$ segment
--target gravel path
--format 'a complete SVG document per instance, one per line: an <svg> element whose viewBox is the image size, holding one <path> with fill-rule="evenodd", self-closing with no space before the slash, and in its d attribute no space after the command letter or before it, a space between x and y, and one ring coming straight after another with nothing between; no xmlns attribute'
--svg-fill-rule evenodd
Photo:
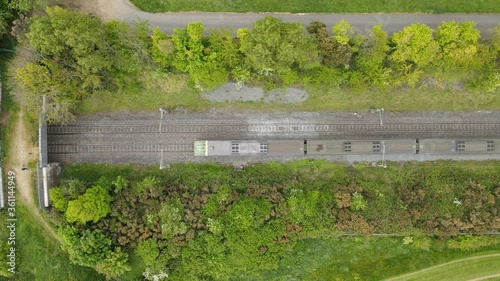
<svg viewBox="0 0 500 281"><path fill-rule="evenodd" d="M213 90L202 93L201 98L216 102L237 101L248 102L246 101L271 103L292 104L300 103L305 101L308 99L308 95L306 91L301 89L293 88L279 89L267 92L265 92L262 88L243 86L239 89L232 83L227 83Z"/></svg>
<svg viewBox="0 0 500 281"><path fill-rule="evenodd" d="M304 156L239 156L206 158L193 156L193 141L198 140L238 140L303 139L313 140L324 139L362 139L379 140L383 139L450 138L455 139L478 138L489 138L500 139L500 112L452 113L437 112L413 113L346 112L328 113L296 112L237 112L215 111L207 113L182 113L165 115L161 120L160 113L118 114L79 116L77 121L64 127L49 127L48 139L49 160L74 163L131 163L146 164L165 163L214 161L224 163L276 161L280 162L304 159ZM439 159L462 160L475 160L500 159L500 154L464 155L386 155L385 159L389 161L434 161ZM380 155L364 156L356 155L346 156L326 156L320 157L330 161L358 162L367 161L372 162L381 161Z"/></svg>

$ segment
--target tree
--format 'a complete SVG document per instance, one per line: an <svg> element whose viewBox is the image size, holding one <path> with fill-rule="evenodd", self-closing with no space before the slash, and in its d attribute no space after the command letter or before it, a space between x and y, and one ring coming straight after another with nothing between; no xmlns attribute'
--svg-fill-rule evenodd
<svg viewBox="0 0 500 281"><path fill-rule="evenodd" d="M394 33L392 40L395 46L395 51L388 57L395 63L405 66L413 66L419 68L423 68L434 62L438 53L439 49L438 43L436 41L433 37L433 30L424 24L417 23L406 27L401 31Z"/></svg>
<svg viewBox="0 0 500 281"><path fill-rule="evenodd" d="M350 24L346 21L342 19L341 21L332 27L332 31L333 37L337 43L342 44L340 45L345 45L349 44L350 39L354 36L354 30Z"/></svg>
<svg viewBox="0 0 500 281"><path fill-rule="evenodd" d="M333 66L337 67L348 68L352 54L352 50L349 44L349 39L348 35L352 35L350 31L344 28L348 28L344 25L336 27L338 38L332 37L328 37L326 25L318 21L313 21L308 28L309 32L316 35L320 55L322 59L322 63L326 66ZM344 20L342 23L348 24Z"/></svg>
<svg viewBox="0 0 500 281"><path fill-rule="evenodd" d="M387 53L390 49L388 42L389 42L387 33L383 30L381 25L377 25L372 27L367 44L366 44L360 49L359 54L355 59L356 67L362 74L362 75L367 82L373 84L378 87L384 87L389 85L391 70L385 66L385 62L387 57Z"/></svg>
<svg viewBox="0 0 500 281"><path fill-rule="evenodd" d="M114 91L125 88L127 84L137 82L136 76L142 73L142 68L149 63L148 27L146 23L139 22L132 30L127 24L114 21L103 24L96 18L80 13L69 11L56 6L46 9L47 17L33 17L27 36L30 48L34 49L38 55L34 62L28 64L18 69L16 77L23 89L22 95L23 105L28 106L27 111L39 114L43 95L47 96L47 122L52 123L66 123L73 118L72 111L76 104L89 95L105 91Z"/></svg>
<svg viewBox="0 0 500 281"><path fill-rule="evenodd" d="M321 29L325 29L326 31L326 26L323 22L315 20L316 21L312 21L307 28L307 30L310 34L317 35L318 33Z"/></svg>
<svg viewBox="0 0 500 281"><path fill-rule="evenodd" d="M106 216L110 211L110 203L112 199L107 190L107 189L100 186L94 186L86 191L85 194L81 195L75 200L69 201L66 213L66 218L68 222L76 222L80 224L84 224L90 221L95 223L101 218Z"/></svg>
<svg viewBox="0 0 500 281"><path fill-rule="evenodd" d="M9 7L23 12L28 12L36 8L42 8L47 6L48 2L47 0L10 0L9 3Z"/></svg>
<svg viewBox="0 0 500 281"><path fill-rule="evenodd" d="M143 262L148 266L151 266L159 255L160 253L157 243L154 239L147 239L145 240L140 242L137 247L134 251L138 256L142 258Z"/></svg>
<svg viewBox="0 0 500 281"><path fill-rule="evenodd" d="M177 235L186 233L188 229L186 224L184 221L184 213L183 211L184 207L181 202L177 199L174 199L162 204L160 210L158 214L160 219L162 232L162 236L167 239L170 239Z"/></svg>
<svg viewBox="0 0 500 281"><path fill-rule="evenodd" d="M493 32L492 45L493 50L496 52L496 56L498 56L500 52L500 24L496 26L492 31Z"/></svg>
<svg viewBox="0 0 500 281"><path fill-rule="evenodd" d="M33 63L29 63L23 67L16 70L16 77L20 86L24 89L20 98L21 102L33 116L39 116L41 111L42 99L45 94L46 97L46 120L50 123L64 123L73 120L74 116L71 112L75 106L77 97L70 94L76 90L78 84L75 80L76 77L71 73L60 67L52 61L42 61L43 65ZM77 95L84 94L84 91Z"/></svg>
<svg viewBox="0 0 500 281"><path fill-rule="evenodd" d="M153 29L153 35L151 36L152 44L151 50L154 62L159 63L163 67L167 67L172 63L173 59L174 50L174 46L172 42L168 37L168 35L157 28Z"/></svg>
<svg viewBox="0 0 500 281"><path fill-rule="evenodd" d="M250 32L239 31L241 46L241 50L245 57L245 64L257 74L263 77L270 77L274 76L279 82L285 76L298 71L309 69L318 65L318 59L316 47L311 35L306 34L305 29L302 23L284 23L282 19L268 16L257 21Z"/></svg>
<svg viewBox="0 0 500 281"><path fill-rule="evenodd" d="M61 248L68 252L71 262L78 265L90 267L95 267L98 272L106 275L107 280L117 277L132 269L128 263L128 254L122 252L120 248L112 249L111 239L104 234L101 230L95 230L87 229L80 233L77 229L72 226L63 226L57 231L61 240Z"/></svg>
<svg viewBox="0 0 500 281"><path fill-rule="evenodd" d="M64 226L59 229L58 233L61 238L61 248L68 252L71 262L78 265L92 267L106 258L111 250L111 239L105 235L101 230L91 230L89 229L85 230L80 234L77 229L72 226Z"/></svg>
<svg viewBox="0 0 500 281"><path fill-rule="evenodd" d="M442 67L446 69L456 67L460 67L469 68L474 65L475 59L478 52L478 41L481 33L475 27L476 23L469 21L458 23L452 21L450 22L442 22L436 31L436 40L439 44L440 48L440 58Z"/></svg>
<svg viewBox="0 0 500 281"><path fill-rule="evenodd" d="M59 188L54 188L50 189L49 193L52 204L56 209L62 212L65 212L69 201L64 195L62 188L58 187Z"/></svg>
<svg viewBox="0 0 500 281"><path fill-rule="evenodd" d="M213 88L227 81L229 73L222 63L222 55L211 49L209 44L205 41L203 36L204 28L201 22L195 22L189 24L184 30L174 29L174 33L171 38L175 48L175 55L173 65L181 71L189 73L192 80L195 84L195 87L202 90Z"/></svg>
<svg viewBox="0 0 500 281"><path fill-rule="evenodd" d="M121 248L118 247L108 253L105 258L97 263L95 267L97 272L105 275L107 280L118 277L124 274L133 268L128 264L128 254L121 251Z"/></svg>
<svg viewBox="0 0 500 281"><path fill-rule="evenodd" d="M434 63L439 53L439 46L437 42L433 37L433 30L423 24L418 24L407 25L401 32L396 32L393 36L392 41L395 46L393 52L389 57L390 60L395 63L395 67L402 73L401 82L406 82L411 87L415 87L419 80L424 68Z"/></svg>

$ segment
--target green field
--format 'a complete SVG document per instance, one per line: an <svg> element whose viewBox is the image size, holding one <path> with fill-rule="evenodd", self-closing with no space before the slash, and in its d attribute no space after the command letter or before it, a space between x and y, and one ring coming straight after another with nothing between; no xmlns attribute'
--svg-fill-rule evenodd
<svg viewBox="0 0 500 281"><path fill-rule="evenodd" d="M162 12L195 11L218 12L280 12L303 13L398 13L411 12L434 13L489 13L500 12L500 6L496 0L471 1L463 0L422 0L418 1L410 0L305 0L291 0L287 1L269 0L257 0L253 1L241 0L193 0L189 1L181 0L130 0L134 5L142 10L150 12Z"/></svg>
<svg viewBox="0 0 500 281"><path fill-rule="evenodd" d="M489 279L496 278L500 278L500 269L498 265L500 264L500 253L490 254L472 257L454 261L428 268L412 273L389 279L386 281L397 281L412 280L416 281L423 280L421 281L430 280L454 281L469 280L477 280L480 278Z"/></svg>

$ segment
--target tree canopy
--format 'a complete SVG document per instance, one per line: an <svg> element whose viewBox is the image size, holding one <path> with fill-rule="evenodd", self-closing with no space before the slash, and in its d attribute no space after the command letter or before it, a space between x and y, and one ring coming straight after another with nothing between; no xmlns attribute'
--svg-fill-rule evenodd
<svg viewBox="0 0 500 281"><path fill-rule="evenodd" d="M394 33L392 40L395 46L395 51L391 54L390 59L395 62L404 65L413 65L418 68L423 68L434 62L438 54L439 46L433 36L433 30L424 24L417 23L406 27L401 31Z"/></svg>
<svg viewBox="0 0 500 281"><path fill-rule="evenodd" d="M80 224L84 224L90 221L95 222L104 217L110 212L110 203L112 199L108 192L106 188L99 186L94 186L86 191L83 195L79 196L76 200L69 201L67 205L66 218L68 222L76 222Z"/></svg>
<svg viewBox="0 0 500 281"><path fill-rule="evenodd" d="M282 79L289 75L301 70L309 69L319 64L317 53L317 49L311 36L306 34L305 29L302 23L286 23L281 19L268 16L257 21L252 29L247 32L242 31L238 32L241 45L241 50L245 57L245 62L257 75L264 76L271 76L276 75L278 80Z"/></svg>

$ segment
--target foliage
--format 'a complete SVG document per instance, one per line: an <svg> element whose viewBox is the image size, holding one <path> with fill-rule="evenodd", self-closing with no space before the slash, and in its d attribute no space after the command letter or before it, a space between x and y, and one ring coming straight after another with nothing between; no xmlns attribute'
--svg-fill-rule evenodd
<svg viewBox="0 0 500 281"><path fill-rule="evenodd" d="M368 43L361 48L359 54L356 58L356 66L363 76L366 81L380 88L387 87L390 85L391 75L391 69L386 66L387 53L390 49L389 44L388 34L383 30L381 25L377 25L373 27L369 36Z"/></svg>
<svg viewBox="0 0 500 281"><path fill-rule="evenodd" d="M152 43L152 53L153 61L160 64L162 67L166 67L171 64L173 59L174 47L172 42L165 33L161 31L157 28L155 28L151 37Z"/></svg>
<svg viewBox="0 0 500 281"><path fill-rule="evenodd" d="M207 48L203 35L204 28L201 22L195 22L189 24L186 28L182 30L175 28L171 39L175 49L175 55L173 65L181 71L189 73L191 78L195 83L196 87L200 89L211 89L227 81L228 79L228 71L224 66L222 62L223 55L214 49Z"/></svg>
<svg viewBox="0 0 500 281"><path fill-rule="evenodd" d="M44 93L48 99L48 119L52 122L72 120L74 111L87 112L118 110L151 110L155 108L183 106L195 110L205 109L209 102L201 102L199 92L216 87L231 80L238 89L248 82L270 89L279 86L305 87L310 99L294 107L310 110L350 109L368 107L391 107L399 110L418 109L434 109L461 110L494 108L500 101L495 93L498 89L497 76L498 39L479 40L473 23L444 23L436 31L436 40L431 29L419 24L407 27L390 38L380 26L374 26L367 39L353 32L353 28L344 20L330 28L320 22L311 22L308 35L301 24L284 22L270 17L262 19L251 29L244 28L237 31L237 38L228 30L211 32L209 36L204 36L205 29L201 23L193 23L183 29L178 29L170 36L155 29L149 39L147 23L139 22L132 29L123 23L113 22L102 24L94 18L59 9L50 10L50 17L36 18L32 25L33 34L28 33L30 47L37 53L22 52L26 58L19 68L14 87L24 87L22 91L17 89L15 93L33 116L37 117ZM278 104L238 104L241 107L274 109L286 106ZM73 18L80 24L67 27L65 23ZM334 35L329 37L327 30L331 28ZM400 95L393 96L396 89ZM71 34L82 34L73 38ZM465 98L467 103L459 102Z"/></svg>
<svg viewBox="0 0 500 281"><path fill-rule="evenodd" d="M105 275L107 280L118 277L123 275L127 272L131 270L131 266L128 263L128 254L121 251L121 248L115 248L115 250L108 252L105 258L96 264L96 271Z"/></svg>
<svg viewBox="0 0 500 281"><path fill-rule="evenodd" d="M68 252L70 259L74 264L92 267L106 258L111 249L111 240L101 230L91 230L89 229L85 230L80 234L77 229L71 226L66 226L59 229L59 235L61 239L61 248Z"/></svg>
<svg viewBox="0 0 500 281"><path fill-rule="evenodd" d="M394 266L394 262L400 258L415 257L410 261L423 260L430 256L435 257L459 247L448 241L446 245L433 238L460 240L452 237L460 232L481 233L497 230L493 214L498 212L499 173L496 162L484 163L480 166L458 167L447 162L439 162L430 169L423 163L409 167L389 164L387 169L366 168L354 169L320 161L301 161L287 164L269 163L248 167L244 173L234 171L232 167L212 164L184 164L172 165L170 170L159 170L153 167L105 166L76 165L69 167L62 180L67 181L68 172L94 184L102 178L113 178L122 173L131 187L114 194L111 214L94 224L86 224L83 228L100 230L111 239L113 246L122 246L124 252L133 252L141 262L128 279L164 277L174 280L214 279L219 280L255 278L265 273L272 280L281 273L299 279L323 279L327 276L341 276L345 279L351 278L355 272L365 279L379 279L408 270L408 264ZM336 236L343 233L352 234L395 233L412 238L408 245L401 243L401 237L372 238L368 236L344 239ZM483 243L478 239L474 251L498 246L494 243ZM134 188L149 181L140 193L135 193ZM378 270L372 275L363 269L376 266ZM436 263L443 258L434 259L418 266ZM464 249L475 242L462 242ZM296 269L291 269L290 264L302 264ZM463 203L459 206L452 202L456 199ZM295 261L307 256L309 260ZM317 245L305 249L303 245Z"/></svg>
<svg viewBox="0 0 500 281"><path fill-rule="evenodd" d="M83 195L79 196L76 200L69 201L66 212L66 218L68 222L76 222L80 224L84 224L90 221L95 222L104 217L110 212L110 203L112 199L108 192L106 188L99 186L94 186L86 191Z"/></svg>
<svg viewBox="0 0 500 281"><path fill-rule="evenodd" d="M69 201L64 195L62 188L58 187L60 188L54 188L50 189L49 194L52 205L53 206L58 210L62 212L65 212L67 208L68 202Z"/></svg>
<svg viewBox="0 0 500 281"><path fill-rule="evenodd" d="M367 203L362 194L358 193L359 192L354 192L351 198L351 208L355 211L362 211L366 210Z"/></svg>
<svg viewBox="0 0 500 281"><path fill-rule="evenodd" d="M334 40L338 43L342 45L347 45L352 37L354 36L354 31L352 27L349 23L342 19L340 22L332 27L332 32Z"/></svg>
<svg viewBox="0 0 500 281"><path fill-rule="evenodd" d="M436 31L436 39L441 49L440 52L442 67L446 69L459 67L466 68L473 68L479 48L478 43L480 32L474 28L475 23L470 21L459 23L453 21L449 22L443 22Z"/></svg>
<svg viewBox="0 0 500 281"><path fill-rule="evenodd" d="M96 18L80 13L72 12L56 6L46 9L48 17L35 17L32 21L27 35L29 47L36 51L38 56L35 60L24 65L17 70L17 79L25 91L21 94L21 99L28 110L38 114L41 106L42 96L46 96L47 119L50 123L67 122L73 118L72 112L77 103L90 95L108 90L115 90L123 88L124 84L134 83L135 76L141 73L142 67L149 62L148 47L148 26L143 23L137 23L135 28L131 29L127 24L114 21L104 24Z"/></svg>
<svg viewBox="0 0 500 281"><path fill-rule="evenodd" d="M171 201L163 203L159 212L158 215L160 219L162 232L162 236L167 239L172 238L177 235L186 233L188 229L187 230L187 226L183 220L183 207L182 203L178 200L171 200Z"/></svg>
<svg viewBox="0 0 500 281"><path fill-rule="evenodd" d="M467 252L475 251L483 247L500 244L499 239L491 236L480 236L464 235L453 239L447 240L446 243L447 247L454 249L458 249L462 251L469 251Z"/></svg>
<svg viewBox="0 0 500 281"><path fill-rule="evenodd" d="M118 176L112 183L114 187L114 190L113 190L115 194L119 194L122 190L127 189L129 186L129 181L125 178L121 176Z"/></svg>
<svg viewBox="0 0 500 281"><path fill-rule="evenodd" d="M268 16L256 22L252 30L242 36L240 31L241 52L245 55L245 62L247 66L253 70L255 74L261 77L267 77L270 79L275 79L277 83L281 83L285 76L298 71L312 68L318 64L316 48L311 36L306 35L304 26L300 23L284 23L282 19Z"/></svg>
<svg viewBox="0 0 500 281"><path fill-rule="evenodd" d="M58 231L62 242L60 248L68 252L71 262L78 265L91 267L95 267L98 272L104 274L108 280L114 277L117 277L132 269L128 263L128 254L123 252L118 248L112 249L111 239L104 234L101 230L93 230L87 229L81 232L72 226L63 226Z"/></svg>
<svg viewBox="0 0 500 281"><path fill-rule="evenodd" d="M138 244L138 245L134 252L139 256L140 256L146 265L152 265L160 253L156 241L152 239L146 239Z"/></svg>
<svg viewBox="0 0 500 281"><path fill-rule="evenodd" d="M0 239L2 242L0 246L0 259L2 263L0 267L0 273L5 268L10 267L6 262L8 252L4 250L16 247L16 254L15 275L7 279L0 277L1 280L55 280L53 279L82 281L89 280L103 280L104 278L92 269L72 264L68 258L68 254L60 248L60 242L42 226L39 219L34 216L32 212L21 200L16 203L16 218L23 223L16 224L16 245L7 245L8 240L6 235L10 235L8 231L0 231ZM0 210L0 225L1 229L5 229L9 223L6 210Z"/></svg>
<svg viewBox="0 0 500 281"><path fill-rule="evenodd" d="M434 62L438 53L438 44L433 37L433 30L424 24L417 23L406 27L401 31L394 33L392 40L395 46L395 51L391 54L389 58L396 63L406 66L414 66L418 68L423 68Z"/></svg>

